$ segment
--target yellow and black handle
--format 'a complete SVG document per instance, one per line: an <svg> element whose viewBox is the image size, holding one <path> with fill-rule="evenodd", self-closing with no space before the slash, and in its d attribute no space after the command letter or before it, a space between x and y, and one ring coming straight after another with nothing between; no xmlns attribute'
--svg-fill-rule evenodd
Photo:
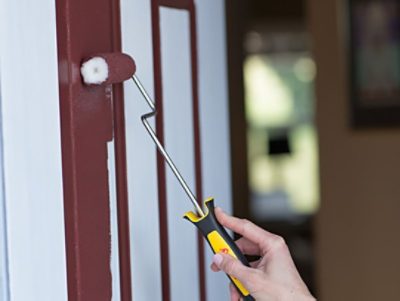
<svg viewBox="0 0 400 301"><path fill-rule="evenodd" d="M220 224L217 220L214 213L214 202L213 198L210 198L205 201L206 212L204 217L200 217L193 212L187 212L183 217L190 221L200 230L203 235L211 247L214 253L218 253L222 252L230 255L238 259L246 266L250 266L246 258L223 227ZM233 284L241 294L244 301L253 301L255 300L239 280L234 277L228 275L228 276Z"/></svg>

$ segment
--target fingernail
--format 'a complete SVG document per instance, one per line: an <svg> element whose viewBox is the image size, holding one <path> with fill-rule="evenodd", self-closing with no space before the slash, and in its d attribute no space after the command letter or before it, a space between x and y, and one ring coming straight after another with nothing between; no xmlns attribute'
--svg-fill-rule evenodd
<svg viewBox="0 0 400 301"><path fill-rule="evenodd" d="M219 254L215 254L213 257L213 262L219 267L223 259L223 257Z"/></svg>

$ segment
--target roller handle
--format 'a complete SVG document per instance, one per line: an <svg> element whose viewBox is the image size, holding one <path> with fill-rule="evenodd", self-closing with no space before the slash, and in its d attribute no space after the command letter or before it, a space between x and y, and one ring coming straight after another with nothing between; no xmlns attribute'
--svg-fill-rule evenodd
<svg viewBox="0 0 400 301"><path fill-rule="evenodd" d="M185 213L187 214L183 217L190 221L198 228L209 244L214 254L222 252L230 255L238 259L246 266L250 266L246 258L226 231L216 219L214 211L214 201L212 198L205 201L206 208L208 209L204 217L199 217L192 212ZM227 275L233 284L241 294L244 301L254 301L255 299L251 296L249 292L237 278Z"/></svg>

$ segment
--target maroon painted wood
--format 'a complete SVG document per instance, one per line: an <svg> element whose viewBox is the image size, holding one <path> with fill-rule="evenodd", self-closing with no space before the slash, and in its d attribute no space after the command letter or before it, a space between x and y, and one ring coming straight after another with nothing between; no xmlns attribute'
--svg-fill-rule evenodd
<svg viewBox="0 0 400 301"><path fill-rule="evenodd" d="M168 241L168 228L167 209L165 161L159 152L157 152L158 193L159 205L159 221L160 241L162 293L163 301L171 301L170 286L169 252ZM159 19L159 8L156 0L152 0L152 4L151 8L152 18L153 59L154 65L155 105L159 114L156 115L156 131L160 142L164 145L164 136L163 125L164 121L163 114L162 89L161 64L160 32Z"/></svg>
<svg viewBox="0 0 400 301"><path fill-rule="evenodd" d="M117 1L109 0L56 0L59 73L62 151L64 192L68 293L68 301L110 301L112 292L110 258L111 239L110 234L110 211L107 162L107 142L111 140L115 129L115 136L120 253L121 289L122 300L127 301L131 300L129 250L129 229L126 223L128 214L127 205L124 129L122 87L100 86L83 86L79 70L82 59L93 53L110 52L120 50L119 10Z"/></svg>
<svg viewBox="0 0 400 301"><path fill-rule="evenodd" d="M190 8L189 6L190 20L191 46L192 83L193 111L194 147L195 145L195 164L196 186L196 193L197 199L201 202L203 201L202 184L202 170L201 151L199 107L198 76L197 36L196 17L194 2L192 1ZM199 255L198 267L199 273L200 301L206 301L207 298L206 293L206 282L204 244L204 238L198 231L198 249Z"/></svg>
<svg viewBox="0 0 400 301"><path fill-rule="evenodd" d="M169 7L173 8L190 10L193 5L193 1L191 0L158 0L159 6Z"/></svg>
<svg viewBox="0 0 400 301"><path fill-rule="evenodd" d="M119 269L120 271L120 293L121 301L132 301L131 273L130 244L129 202L128 195L127 172L126 145L125 116L123 90L123 84L113 85L114 128L115 152L116 184L117 204L118 232ZM113 49L121 52L121 35L120 10L119 1L111 1L111 14L113 18Z"/></svg>
<svg viewBox="0 0 400 301"><path fill-rule="evenodd" d="M201 159L200 125L199 114L198 81L196 16L194 0L152 0L153 49L155 94L156 106L159 112L156 117L156 130L161 142L164 140L163 123L163 105L161 55L160 28L160 7L166 7L187 10L190 16L190 43L192 75L192 98L195 159L196 196L198 200L202 201L202 182ZM161 252L162 274L162 289L163 301L171 301L170 290L169 258L168 243L167 208L165 163L163 158L159 153L157 157L158 176L159 198L160 236ZM200 301L206 301L205 261L204 256L204 240L200 233L198 233L198 265L200 296Z"/></svg>

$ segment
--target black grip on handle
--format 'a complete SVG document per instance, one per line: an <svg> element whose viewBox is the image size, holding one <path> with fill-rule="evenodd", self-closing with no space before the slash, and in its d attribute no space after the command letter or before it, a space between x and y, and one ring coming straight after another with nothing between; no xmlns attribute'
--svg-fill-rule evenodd
<svg viewBox="0 0 400 301"><path fill-rule="evenodd" d="M222 252L227 253L235 257L245 265L249 267L249 263L245 257L229 235L216 219L214 211L214 200L211 198L205 201L205 206L207 210L205 217L199 217L192 212L188 212L184 217L193 223L198 228L209 244L214 253L218 253ZM253 301L255 300L243 286L238 279L227 275L234 286L235 286L242 296L243 300L248 301Z"/></svg>

